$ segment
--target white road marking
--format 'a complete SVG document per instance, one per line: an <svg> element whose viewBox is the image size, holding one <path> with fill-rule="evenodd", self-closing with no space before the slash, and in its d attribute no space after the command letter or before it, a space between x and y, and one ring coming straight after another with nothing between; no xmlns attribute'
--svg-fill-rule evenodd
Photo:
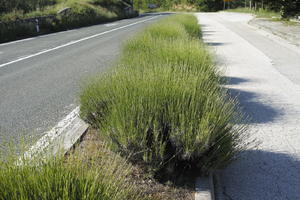
<svg viewBox="0 0 300 200"><path fill-rule="evenodd" d="M153 19L158 17L159 16L155 16L148 19L143 20L133 23L123 26L106 31L100 33L87 37L77 40L69 42L65 44L49 49L24 57L18 59L2 64L0 64L0 68L4 67L8 65L16 63L27 59L41 55L49 52L63 48L68 46L82 42L87 40L92 39L96 37L119 30L139 24Z"/></svg>
<svg viewBox="0 0 300 200"><path fill-rule="evenodd" d="M112 23L108 24L105 24L106 27L109 27L118 25L118 23Z"/></svg>
<svg viewBox="0 0 300 200"><path fill-rule="evenodd" d="M78 107L77 107L70 113L54 127L49 131L45 133L45 134L42 138L38 140L36 144L29 149L24 155L24 158L28 159L32 159L33 158L37 155L42 152L57 138L61 135L66 128L70 126L70 125L74 120L74 119L78 117L79 115L80 108Z"/></svg>

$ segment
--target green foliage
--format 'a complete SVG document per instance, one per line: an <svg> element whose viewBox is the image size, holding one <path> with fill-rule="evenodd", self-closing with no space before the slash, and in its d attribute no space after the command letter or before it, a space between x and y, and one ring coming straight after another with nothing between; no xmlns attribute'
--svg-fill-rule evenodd
<svg viewBox="0 0 300 200"><path fill-rule="evenodd" d="M161 8L168 10L176 10L178 7L175 5L188 5L196 7L198 10L205 11L215 11L219 10L223 8L223 0L137 0L134 2L135 8L140 9L147 9L148 4L154 4Z"/></svg>
<svg viewBox="0 0 300 200"><path fill-rule="evenodd" d="M108 0L82 0L78 1L72 0L63 0L55 5L48 7L43 10L38 10L27 13L22 10L14 11L0 16L0 42L10 41L19 38L38 35L38 34L69 29L91 25L102 23L124 18L133 17L139 14L135 12L131 13L127 13L123 10L126 6L123 1L119 0L110 1L109 7L107 4ZM48 16L48 18L40 18L39 21L40 33L36 33L36 23L34 19L29 22L25 19L32 18L41 17L43 16ZM67 7L71 9L65 15L57 15L57 11Z"/></svg>
<svg viewBox="0 0 300 200"><path fill-rule="evenodd" d="M41 9L41 10L47 7L47 6L56 4L57 1L55 0L1 0L0 3L0 14L2 13L6 13L11 12L16 10L20 10L25 13L36 10L37 9Z"/></svg>
<svg viewBox="0 0 300 200"><path fill-rule="evenodd" d="M289 18L294 17L300 15L300 0L247 0L236 0L231 2L230 3L230 8L234 8L245 7L245 3L246 3L246 7L250 8L250 1L251 1L252 5L252 12L258 12L259 15L261 10L262 12L263 10L262 16L264 15L268 17L268 13L276 13L276 15L281 15L282 18Z"/></svg>
<svg viewBox="0 0 300 200"><path fill-rule="evenodd" d="M197 167L204 173L209 170L221 167L231 160L233 156L240 148L240 141L243 127L236 125L236 120L241 119L234 101L228 97L225 90L219 86L220 80L218 73L208 52L199 39L200 34L198 22L193 15L176 15L163 20L156 24L150 26L127 43L124 48L123 55L116 68L104 76L91 80L83 90L81 94L81 116L94 126L100 129L100 133L110 138L116 149L126 154L134 155L134 159L142 159L156 170L170 168L176 169L181 167L185 168L190 166Z"/></svg>
<svg viewBox="0 0 300 200"><path fill-rule="evenodd" d="M16 162L0 160L0 200L48 200L52 199L71 200L79 199L86 200L122 200L126 199L137 200L146 200L135 187L133 184L127 181L127 177L131 170L131 166L118 156L111 154L106 148L98 151L93 157L85 158L80 158L76 156L72 156L66 160L64 158L60 159L55 159L45 162L30 162L23 160L22 165L17 165Z"/></svg>
<svg viewBox="0 0 300 200"><path fill-rule="evenodd" d="M59 20L59 24L63 29L67 29L76 27L80 27L99 23L104 22L115 20L119 18L119 17L116 13L108 11L101 7L94 6L90 4L78 3L73 3L69 5L71 9L71 11L66 15L62 16Z"/></svg>
<svg viewBox="0 0 300 200"><path fill-rule="evenodd" d="M283 18L289 18L295 16L300 16L300 0L280 0L282 1L281 14Z"/></svg>
<svg viewBox="0 0 300 200"><path fill-rule="evenodd" d="M200 8L201 11L217 11L223 9L223 0L198 0L198 4Z"/></svg>
<svg viewBox="0 0 300 200"><path fill-rule="evenodd" d="M28 36L32 36L36 35L36 30L35 23L28 23L24 24L20 23L13 23L8 25L3 23L0 23L0 42L7 41L24 36L24 35Z"/></svg>

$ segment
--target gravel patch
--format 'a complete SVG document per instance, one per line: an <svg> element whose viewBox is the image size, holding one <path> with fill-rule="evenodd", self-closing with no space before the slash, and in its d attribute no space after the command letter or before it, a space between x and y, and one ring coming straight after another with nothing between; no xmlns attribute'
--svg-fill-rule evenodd
<svg viewBox="0 0 300 200"><path fill-rule="evenodd" d="M255 18L249 22L249 24L257 27L270 32L283 38L287 40L291 43L300 47L300 23L297 23L295 22L291 24L288 22L273 21L269 19L257 18Z"/></svg>

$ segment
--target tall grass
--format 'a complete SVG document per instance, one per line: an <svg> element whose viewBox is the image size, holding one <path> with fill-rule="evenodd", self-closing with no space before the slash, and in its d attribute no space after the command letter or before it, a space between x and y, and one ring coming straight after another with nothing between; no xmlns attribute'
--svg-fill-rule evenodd
<svg viewBox="0 0 300 200"><path fill-rule="evenodd" d="M0 161L0 200L47 200L51 199L72 200L78 199L83 200L122 200L126 199L139 200L153 199L144 196L132 183L128 182L127 177L131 171L131 167L125 160L104 148L97 151L93 151L94 155L86 157L82 155L75 154L67 159L55 159L45 162L30 162L24 161L22 165L17 165L11 161Z"/></svg>
<svg viewBox="0 0 300 200"><path fill-rule="evenodd" d="M220 86L220 77L211 57L200 39L200 31L195 17L191 15L175 15L148 27L134 38L128 41L123 50L123 56L116 67L105 75L93 79L86 85L81 94L81 116L98 129L101 134L107 136L117 150L127 154L133 154L136 159L142 159L155 170L170 169L193 166L199 168L202 173L224 166L242 146L241 142L243 127L236 125L241 116L236 107L236 102L228 97L225 90Z"/></svg>

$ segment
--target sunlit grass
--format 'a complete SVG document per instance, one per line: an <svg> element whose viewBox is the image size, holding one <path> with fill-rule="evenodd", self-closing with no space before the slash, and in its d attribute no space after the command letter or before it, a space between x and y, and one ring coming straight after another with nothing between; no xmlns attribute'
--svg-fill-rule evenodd
<svg viewBox="0 0 300 200"><path fill-rule="evenodd" d="M7 200L47 200L51 199L72 200L78 199L87 200L122 200L127 199L138 200L155 199L146 197L142 193L142 191L138 190L135 185L129 182L127 177L131 170L131 166L123 159L119 156L112 153L105 146L93 151L93 155L87 154L73 154L67 158L55 158L45 161L36 160L36 161L23 160L22 164L18 164L11 156L5 159L1 157L0 164L0 199Z"/></svg>
<svg viewBox="0 0 300 200"><path fill-rule="evenodd" d="M107 136L115 146L116 150L133 155L149 164L155 169L173 166L184 163L185 167L189 166L198 167L203 173L223 166L232 159L233 155L242 148L241 138L243 131L243 127L237 124L242 117L238 111L235 101L229 97L220 85L220 77L211 57L200 39L200 32L198 23L193 15L175 15L148 27L125 45L122 57L116 67L105 75L90 80L81 93L81 116L98 129L101 134Z"/></svg>

